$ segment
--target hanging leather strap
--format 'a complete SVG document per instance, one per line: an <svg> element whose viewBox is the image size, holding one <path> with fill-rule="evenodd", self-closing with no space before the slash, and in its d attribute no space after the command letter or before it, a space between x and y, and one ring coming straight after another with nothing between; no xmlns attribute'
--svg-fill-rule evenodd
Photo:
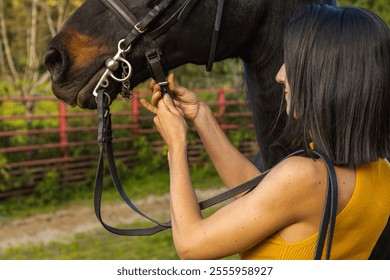
<svg viewBox="0 0 390 280"><path fill-rule="evenodd" d="M212 41L210 49L208 62L206 66L206 70L209 72L212 71L213 63L214 63L217 45L218 38L221 20L224 6L224 0L218 0L217 12L215 21L214 30L212 38Z"/></svg>
<svg viewBox="0 0 390 280"><path fill-rule="evenodd" d="M328 235L327 249L325 258L329 261L335 226L336 218L337 214L338 196L338 185L335 170L333 165L326 155L321 152L317 150L309 151L314 154L323 160L326 166L328 175L327 182L327 187L325 203L318 238L315 252L314 259L318 260L322 258L323 251L326 238Z"/></svg>

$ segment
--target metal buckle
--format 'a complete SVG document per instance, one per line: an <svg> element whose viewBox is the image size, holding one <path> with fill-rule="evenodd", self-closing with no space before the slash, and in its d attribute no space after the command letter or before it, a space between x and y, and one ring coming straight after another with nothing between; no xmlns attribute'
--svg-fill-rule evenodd
<svg viewBox="0 0 390 280"><path fill-rule="evenodd" d="M167 86L168 85L168 81L166 81L158 83L158 85L163 86Z"/></svg>
<svg viewBox="0 0 390 280"><path fill-rule="evenodd" d="M144 30L143 31L140 27L139 29L139 26L141 22L138 22L134 27L134 28L138 33L143 34L147 29L147 28Z"/></svg>

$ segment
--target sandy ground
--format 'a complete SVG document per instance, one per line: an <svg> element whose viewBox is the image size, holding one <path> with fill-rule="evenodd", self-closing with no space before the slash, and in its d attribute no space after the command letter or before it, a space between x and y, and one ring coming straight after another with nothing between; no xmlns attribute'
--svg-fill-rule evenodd
<svg viewBox="0 0 390 280"><path fill-rule="evenodd" d="M10 220L0 225L0 249L5 249L22 245L27 244L48 243L52 241L60 241L65 242L71 240L75 234L82 233L99 229L104 229L96 217L94 211L91 200L91 205L74 207L70 209L58 210L51 213L34 215L26 218ZM141 218L133 212L121 201L116 204L109 204L103 205L102 211L102 215L105 222L111 225L126 224L141 220ZM135 204L144 212L153 217L169 217L169 195L160 197L150 196L142 200L136 201ZM222 192L225 189L211 189L197 192L199 200L204 200Z"/></svg>

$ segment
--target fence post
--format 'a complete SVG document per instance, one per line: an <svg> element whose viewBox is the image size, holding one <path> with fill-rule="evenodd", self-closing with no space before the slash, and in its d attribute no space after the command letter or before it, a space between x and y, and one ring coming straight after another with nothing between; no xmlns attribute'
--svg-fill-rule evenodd
<svg viewBox="0 0 390 280"><path fill-rule="evenodd" d="M139 120L140 108L139 104L140 94L136 92L133 92L133 100L131 104L132 104L132 122L135 126L135 128L139 128L138 127Z"/></svg>
<svg viewBox="0 0 390 280"><path fill-rule="evenodd" d="M66 118L67 108L65 104L61 102L59 102L59 125L60 145L62 149L66 149L68 144L67 133L67 122Z"/></svg>
<svg viewBox="0 0 390 280"><path fill-rule="evenodd" d="M68 148L67 127L67 121L66 117L67 113L67 108L65 104L61 102L59 102L59 125L60 145L62 153L62 157L67 160L63 163L62 170L62 176L64 179L64 183L67 183L67 178L68 178L67 174L68 170L68 160L67 162L68 156Z"/></svg>
<svg viewBox="0 0 390 280"><path fill-rule="evenodd" d="M226 107L226 103L225 90L223 89L219 89L218 92L218 117L222 117L225 111Z"/></svg>

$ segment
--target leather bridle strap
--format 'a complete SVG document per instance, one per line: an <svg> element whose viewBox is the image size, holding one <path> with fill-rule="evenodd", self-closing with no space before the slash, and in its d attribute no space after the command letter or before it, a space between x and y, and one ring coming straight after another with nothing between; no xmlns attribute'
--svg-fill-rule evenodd
<svg viewBox="0 0 390 280"><path fill-rule="evenodd" d="M215 58L216 51L218 38L221 21L223 9L224 7L224 0L218 0L217 12L215 21L214 30L212 38L211 48L210 49L208 62L206 68L207 71L211 72Z"/></svg>
<svg viewBox="0 0 390 280"><path fill-rule="evenodd" d="M318 236L314 259L320 260L322 257L323 250L326 238L328 235L327 245L327 249L325 257L328 261L330 259L330 255L333 239L335 227L337 213L338 199L338 185L335 170L333 165L326 155L321 152L317 150L311 150L310 152L314 154L323 160L326 166L328 175L327 182L327 189L325 203Z"/></svg>
<svg viewBox="0 0 390 280"><path fill-rule="evenodd" d="M148 27L152 23L176 0L164 0L155 6L140 22L121 0L99 0L104 4L112 11L113 11L125 26L132 30L129 34L125 39L123 44L125 49L126 49L139 37L144 34Z"/></svg>
<svg viewBox="0 0 390 280"><path fill-rule="evenodd" d="M166 77L166 72L164 69L162 55L160 50L157 45L153 42L145 32L151 23L153 23L175 0L163 0L152 9L143 19L139 21L121 0L99 0L103 3L111 10L115 13L124 25L131 30L131 31L122 43L122 48L125 49L129 48L138 38L142 37L143 39L141 43L145 52L146 59L152 76L157 82L160 85L162 94L171 94Z"/></svg>

